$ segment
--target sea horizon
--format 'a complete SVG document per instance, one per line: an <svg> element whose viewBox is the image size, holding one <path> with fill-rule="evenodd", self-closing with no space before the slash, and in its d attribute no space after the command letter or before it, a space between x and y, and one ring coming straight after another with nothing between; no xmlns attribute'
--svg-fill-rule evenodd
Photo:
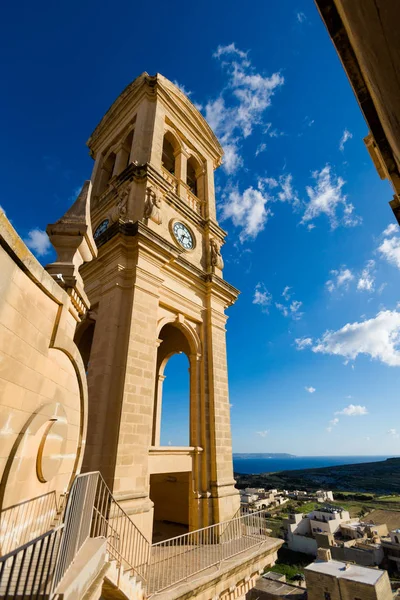
<svg viewBox="0 0 400 600"><path fill-rule="evenodd" d="M282 458L267 457L263 458L252 458L249 452L245 458L238 458L235 454L243 455L247 453L233 453L233 465L235 473L248 474L252 474L269 473L282 471L329 467L352 464L357 464L373 462L380 462L392 458L399 457L395 455L323 455L299 456L293 455ZM263 453L254 453L255 457Z"/></svg>

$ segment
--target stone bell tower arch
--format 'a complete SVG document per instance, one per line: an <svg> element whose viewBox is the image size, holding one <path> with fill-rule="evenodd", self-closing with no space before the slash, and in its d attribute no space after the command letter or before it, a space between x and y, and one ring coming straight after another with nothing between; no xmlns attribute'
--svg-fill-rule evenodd
<svg viewBox="0 0 400 600"><path fill-rule="evenodd" d="M154 520L177 522L191 530L233 517L239 509L239 495L234 488L226 352L225 309L236 300L238 293L222 276L223 262L220 250L225 234L216 221L214 170L221 164L222 150L215 136L200 113L180 90L160 74L152 77L144 73L126 88L104 116L88 141L93 159L91 219L99 256L81 269L91 307L90 322L91 339L82 335L88 360L89 414L84 470L100 470L117 498L150 539ZM159 446L163 371L168 358L177 352L185 352L190 366L190 447L175 448Z"/></svg>

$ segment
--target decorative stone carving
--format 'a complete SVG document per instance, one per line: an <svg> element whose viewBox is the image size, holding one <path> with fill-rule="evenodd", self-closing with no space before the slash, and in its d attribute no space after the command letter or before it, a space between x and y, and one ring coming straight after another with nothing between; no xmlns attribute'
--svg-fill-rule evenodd
<svg viewBox="0 0 400 600"><path fill-rule="evenodd" d="M211 261L211 265L218 268L222 270L224 266L224 264L220 249L220 244L215 239L211 238L210 241L210 249Z"/></svg>
<svg viewBox="0 0 400 600"><path fill-rule="evenodd" d="M109 219L112 224L120 219L124 220L127 214L128 206L128 200L130 191L130 187L128 186L119 191L117 196L118 200L117 204L112 208L109 214Z"/></svg>
<svg viewBox="0 0 400 600"><path fill-rule="evenodd" d="M153 221L157 224L161 224L162 222L161 208L162 202L162 195L160 191L156 188L148 187L146 191L146 197L144 211L144 218L149 219Z"/></svg>
<svg viewBox="0 0 400 600"><path fill-rule="evenodd" d="M79 269L82 264L90 261L97 256L97 248L92 233L90 213L90 202L92 186L90 181L86 181L83 186L75 203L56 223L47 226L46 231L57 253L57 260L45 267L51 276L64 288L68 291L74 306L80 319L84 315L90 304L85 292L82 278Z"/></svg>

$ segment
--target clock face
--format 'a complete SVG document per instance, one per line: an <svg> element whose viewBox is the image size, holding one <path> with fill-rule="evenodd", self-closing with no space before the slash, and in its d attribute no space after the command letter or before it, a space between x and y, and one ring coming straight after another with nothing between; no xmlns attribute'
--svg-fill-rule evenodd
<svg viewBox="0 0 400 600"><path fill-rule="evenodd" d="M176 221L173 225L172 229L175 237L179 244L186 250L190 250L194 248L194 242L192 234L186 226L180 222Z"/></svg>
<svg viewBox="0 0 400 600"><path fill-rule="evenodd" d="M102 221L95 231L93 235L94 239L97 239L108 227L109 223L109 219L104 219L106 220Z"/></svg>

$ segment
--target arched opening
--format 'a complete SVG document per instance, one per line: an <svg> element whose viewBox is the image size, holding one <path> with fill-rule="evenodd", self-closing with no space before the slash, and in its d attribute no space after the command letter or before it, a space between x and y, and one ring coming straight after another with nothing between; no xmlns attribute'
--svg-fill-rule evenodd
<svg viewBox="0 0 400 600"><path fill-rule="evenodd" d="M99 177L99 182L96 195L99 196L105 191L113 173L116 157L115 153L112 151L104 161L102 165Z"/></svg>
<svg viewBox="0 0 400 600"><path fill-rule="evenodd" d="M187 356L183 353L178 353L169 358L164 371L164 375L162 394L160 436L160 446L189 446L189 415L190 395L189 362Z"/></svg>
<svg viewBox="0 0 400 600"><path fill-rule="evenodd" d="M160 343L157 355L157 366L156 370L157 376L155 395L153 419L153 431L152 442L153 446L168 445L169 440L172 445L190 445L190 435L186 435L173 417L174 410L179 406L182 422L189 424L185 432L189 432L190 412L190 387L188 371L188 359L191 354L190 344L184 332L178 327L173 324L168 323L161 330L159 336ZM167 394L164 408L164 381L170 372L170 380L165 387ZM186 444L172 444L173 440L186 439ZM162 421L168 424L162 433ZM186 407L184 398L186 395Z"/></svg>
<svg viewBox="0 0 400 600"><path fill-rule="evenodd" d="M174 322L165 324L159 334L159 343L156 368L157 377L155 389L152 444L157 455L150 473L150 497L154 504L154 518L153 541L158 541L179 535L188 531L190 519L190 495L193 481L192 452L188 447L194 445L190 432L191 406L191 398L193 394L191 372L191 359L195 350L193 341L183 325Z"/></svg>
<svg viewBox="0 0 400 600"><path fill-rule="evenodd" d="M177 145L176 141L168 131L164 136L163 144L162 157L162 165L167 171L173 175L175 175L175 158L174 154L176 149L177 149Z"/></svg>
<svg viewBox="0 0 400 600"><path fill-rule="evenodd" d="M77 330L75 334L74 340L80 352L83 361L86 374L87 374L89 366L90 357L94 334L96 322L92 320L88 320L87 322L82 323L80 327Z"/></svg>
<svg viewBox="0 0 400 600"><path fill-rule="evenodd" d="M196 173L199 166L196 160L191 156L187 162L187 184L190 190L194 195L198 196L198 186Z"/></svg>

